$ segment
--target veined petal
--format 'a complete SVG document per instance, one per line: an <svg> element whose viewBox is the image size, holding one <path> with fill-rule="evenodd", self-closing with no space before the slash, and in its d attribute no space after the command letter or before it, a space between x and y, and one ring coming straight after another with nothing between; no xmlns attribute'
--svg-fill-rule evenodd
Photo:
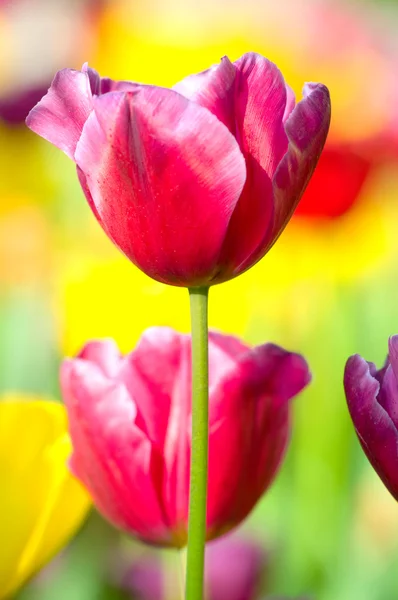
<svg viewBox="0 0 398 600"><path fill-rule="evenodd" d="M185 546L187 539L186 534L187 530L186 526L188 517L189 487L190 459L191 433L191 348L188 336L181 336L181 345L179 367L175 375L174 384L172 394L169 419L164 447L164 464L165 468L162 486L162 494L170 523L173 523L175 543L180 546Z"/></svg>
<svg viewBox="0 0 398 600"><path fill-rule="evenodd" d="M392 367L392 365L388 365L382 378L380 390L378 396L378 402L385 410L397 429L398 434L398 386L396 377Z"/></svg>
<svg viewBox="0 0 398 600"><path fill-rule="evenodd" d="M119 92L134 91L140 87L140 85L134 82L124 81L116 81L109 78L101 78L101 94L112 92Z"/></svg>
<svg viewBox="0 0 398 600"><path fill-rule="evenodd" d="M125 386L121 383L108 379L91 363L78 359L74 361L66 361L63 365L61 373L61 384L68 412L69 428L74 450L71 462L71 469L89 491L99 509L109 520L122 529L135 533L148 542L162 540L167 544L170 537L156 490L156 478L159 468L157 454L145 433L135 424L137 409Z"/></svg>
<svg viewBox="0 0 398 600"><path fill-rule="evenodd" d="M236 135L245 157L250 156L258 163L271 179L281 159L287 150L288 142L283 123L287 102L287 90L283 76L275 64L258 54L254 53L249 53L242 56L235 64L237 71L235 95L235 110L237 131ZM290 108L292 99L289 93L289 106Z"/></svg>
<svg viewBox="0 0 398 600"><path fill-rule="evenodd" d="M211 403L219 403L223 408L223 418L216 422L210 421L209 454L208 526L213 533L217 533L217 524L221 518L232 527L245 515L249 513L258 499L272 481L282 460L288 439L289 429L289 418L288 401L309 383L310 375L307 363L300 355L288 352L272 344L267 344L241 354L234 369L228 371L212 394Z"/></svg>
<svg viewBox="0 0 398 600"><path fill-rule="evenodd" d="M84 125L92 109L92 94L89 75L87 71L83 72L70 69L63 69L57 73L47 93L42 99L31 111L26 120L26 124L30 129L62 150L73 160L76 147Z"/></svg>
<svg viewBox="0 0 398 600"><path fill-rule="evenodd" d="M94 69L88 66L87 62L83 64L81 72L87 75L92 95L100 95L101 91L101 78L98 72Z"/></svg>
<svg viewBox="0 0 398 600"><path fill-rule="evenodd" d="M328 89L321 84L306 84L304 91L304 97L294 108L284 124L285 129L289 142L287 150L277 168L272 181L273 195L273 212L272 223L255 251L241 267L241 271L255 264L273 245L289 221L307 185L316 166L326 140L330 122L330 98Z"/></svg>
<svg viewBox="0 0 398 600"><path fill-rule="evenodd" d="M348 359L345 370L344 379L344 385L349 411L360 442L370 462L386 486L394 497L398 500L398 480L397 475L398 453L398 431L392 420L385 409L378 401L378 396L380 389L380 384L371 373L370 365L359 355L354 355Z"/></svg>
<svg viewBox="0 0 398 600"><path fill-rule="evenodd" d="M183 348L186 344L185 336L167 327L151 327L143 333L134 351L125 357L120 374L120 378L136 402L141 419L140 426L154 443L162 452L171 418L170 414L173 395L177 389L175 384L183 357ZM182 395L180 410L186 410L186 401L190 394ZM184 387L185 381L178 382ZM156 397L156 403L152 399Z"/></svg>
<svg viewBox="0 0 398 600"><path fill-rule="evenodd" d="M209 422L214 424L225 416L225 404L224 400L229 400L218 393L213 395L220 383L229 373L234 371L238 366L240 358L246 353L250 351L250 347L237 338L212 331L209 334L209 393L212 397L212 401L209 405Z"/></svg>
<svg viewBox="0 0 398 600"><path fill-rule="evenodd" d="M116 343L111 339L107 339L105 340L99 340L88 342L82 349L78 356L79 359L92 362L100 368L105 376L111 378L117 375L122 365L122 357Z"/></svg>
<svg viewBox="0 0 398 600"><path fill-rule="evenodd" d="M303 98L292 111L285 124L286 133L289 140L289 145L286 153L278 166L273 182L275 209L273 226L269 238L269 243L273 244L288 222L304 191L316 166L325 143L329 128L331 111L330 106L330 97L328 89L322 84L309 83L304 87Z"/></svg>
<svg viewBox="0 0 398 600"><path fill-rule="evenodd" d="M85 174L87 185L105 231L122 251L138 266L155 279L187 285L198 285L203 281L208 281L218 257L228 225L244 184L246 172L244 159L234 138L223 124L206 109L171 90L141 85L135 92L111 93L94 99L94 111L87 121L76 151L76 162Z"/></svg>
<svg viewBox="0 0 398 600"><path fill-rule="evenodd" d="M102 228L104 227L92 197L87 182L86 177L82 170L77 166L76 168L79 181L80 184L87 201L95 217Z"/></svg>
<svg viewBox="0 0 398 600"><path fill-rule="evenodd" d="M234 104L236 127L235 135L245 157L247 168L247 176L244 190L232 217L220 260L224 264L231 264L231 269L234 275L244 270L251 256L259 246L272 225L274 217L274 201L272 189L272 179L277 167L289 147L283 121L285 114L292 108L292 97L290 93L287 105L287 91L283 76L275 65L264 57L254 53L247 53L234 64L237 71L235 83L235 100Z"/></svg>
<svg viewBox="0 0 398 600"><path fill-rule="evenodd" d="M294 91L291 89L289 85L285 83L286 91L286 104L284 113L283 118L283 123L285 123L289 117L296 105L296 99Z"/></svg>
<svg viewBox="0 0 398 600"><path fill-rule="evenodd" d="M196 102L210 111L223 123L227 126L231 133L235 135L236 130L234 110L235 98L235 82L237 70L227 57L223 57L220 64L214 65L209 69L200 73L188 76L173 86L173 89L187 98Z"/></svg>
<svg viewBox="0 0 398 600"><path fill-rule="evenodd" d="M116 81L106 77L101 77L96 70L88 66L88 63L85 63L82 68L82 72L87 74L90 84L92 95L98 96L109 92L118 91L134 91L138 86L138 84L128 81Z"/></svg>
<svg viewBox="0 0 398 600"><path fill-rule="evenodd" d="M397 381L398 381L398 335L395 335L390 337L388 342L389 352L389 357L390 363Z"/></svg>

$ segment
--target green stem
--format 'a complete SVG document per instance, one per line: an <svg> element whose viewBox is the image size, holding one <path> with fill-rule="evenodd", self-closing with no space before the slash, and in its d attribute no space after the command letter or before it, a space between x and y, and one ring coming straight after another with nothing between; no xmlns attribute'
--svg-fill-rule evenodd
<svg viewBox="0 0 398 600"><path fill-rule="evenodd" d="M186 600L203 600L204 582L204 565L206 526L207 487L208 467L208 320L208 288L193 288L189 290L190 296L192 343L192 435L191 458L188 536L186 579Z"/></svg>

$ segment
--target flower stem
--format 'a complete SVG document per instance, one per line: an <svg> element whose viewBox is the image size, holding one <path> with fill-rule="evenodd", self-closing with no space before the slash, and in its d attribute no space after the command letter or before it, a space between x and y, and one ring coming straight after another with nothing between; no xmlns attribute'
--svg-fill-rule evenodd
<svg viewBox="0 0 398 600"><path fill-rule="evenodd" d="M186 600L203 600L204 582L204 563L205 547L208 463L208 347L208 288L190 288L189 292L190 296L192 342L192 436L190 482L189 513L186 578Z"/></svg>

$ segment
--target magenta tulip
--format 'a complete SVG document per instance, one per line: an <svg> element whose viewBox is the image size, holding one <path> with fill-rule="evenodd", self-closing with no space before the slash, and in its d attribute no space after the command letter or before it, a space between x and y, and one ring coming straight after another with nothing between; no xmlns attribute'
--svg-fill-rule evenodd
<svg viewBox="0 0 398 600"><path fill-rule="evenodd" d="M260 585L264 578L266 567L266 554L262 547L253 540L232 535L227 535L206 545L205 576L206 600L255 600L259 598Z"/></svg>
<svg viewBox="0 0 398 600"><path fill-rule="evenodd" d="M398 336L392 336L389 341L389 355L383 368L378 371L373 363L368 362L358 355L354 355L348 359L345 370L344 383L348 406L353 423L360 442L365 453L373 467L392 495L398 500Z"/></svg>
<svg viewBox="0 0 398 600"><path fill-rule="evenodd" d="M259 592L267 575L268 561L267 553L259 543L250 538L229 534L207 544L205 558L205 600L259 600L260 596ZM126 592L129 598L136 600L166 600L180 597L181 577L169 564L166 570L162 568L162 563L158 554L145 554L134 560L128 559L123 555L117 557L117 566L112 568L112 579L116 588Z"/></svg>
<svg viewBox="0 0 398 600"><path fill-rule="evenodd" d="M57 74L48 93L30 113L26 122L31 129L61 149L76 163L79 179L87 199L97 219L110 238L133 263L150 276L165 283L181 286L206 286L229 280L251 267L266 254L287 224L314 170L326 139L330 118L330 101L328 89L320 84L306 84L303 99L297 103L276 65L259 55L250 52L232 64L226 56L219 64L200 74L187 77L172 89L101 79L95 71L84 66L82 72L66 69Z"/></svg>
<svg viewBox="0 0 398 600"><path fill-rule="evenodd" d="M129 563L127 569L121 569L122 573L117 573L117 576L113 575L115 582L116 588L126 592L126 599L137 600L167 600L166 594L164 576L161 562L158 556L145 556L145 555ZM173 581L173 588L177 587ZM120 571L120 564L117 570Z"/></svg>
<svg viewBox="0 0 398 600"><path fill-rule="evenodd" d="M70 464L74 473L88 489L99 511L116 526L150 543L180 547L186 545L191 435L191 396L190 337L166 328L151 328L144 333L136 349L123 358L112 341L93 342L86 345L78 358L65 361L61 373L61 385L69 416L70 432L74 449ZM209 419L209 472L207 518L207 538L212 539L236 526L245 518L272 481L281 463L289 437L289 402L310 380L308 366L302 357L271 344L250 349L235 338L211 332L209 339L210 382Z"/></svg>

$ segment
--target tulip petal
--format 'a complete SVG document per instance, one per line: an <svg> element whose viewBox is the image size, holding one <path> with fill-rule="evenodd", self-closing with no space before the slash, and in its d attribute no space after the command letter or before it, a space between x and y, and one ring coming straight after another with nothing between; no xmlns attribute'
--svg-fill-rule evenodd
<svg viewBox="0 0 398 600"><path fill-rule="evenodd" d="M266 344L255 348L251 353L242 358L242 377L246 380L247 394L254 393L253 387L259 386L259 394L257 400L252 434L253 438L246 456L246 468L242 471L243 481L243 489L250 485L255 497L260 497L273 481L279 469L286 450L290 435L290 423L289 408L290 400L302 391L311 382L311 375L307 362L301 355L287 351L273 344ZM243 495L242 508L247 515L253 507L253 500L246 495Z"/></svg>
<svg viewBox="0 0 398 600"><path fill-rule="evenodd" d="M167 509L168 519L173 524L175 544L181 547L187 543L186 530L188 512L191 434L191 354L190 341L187 336L182 336L181 351L179 369L176 375L174 388L172 394L169 420L164 447L164 456L165 466L162 493Z"/></svg>
<svg viewBox="0 0 398 600"><path fill-rule="evenodd" d="M132 532L148 542L162 540L167 544L170 538L163 516L155 488L155 476L158 469L158 457L154 451L151 442L138 427L134 425L137 414L137 410L124 385L107 379L97 366L83 360L65 361L61 371L61 384L68 412L70 433L74 449L71 464L74 473L82 482L89 491L99 509L109 520L122 529Z"/></svg>
<svg viewBox="0 0 398 600"><path fill-rule="evenodd" d="M237 71L235 87L235 106L236 136L246 160L247 170L246 184L229 226L220 261L230 266L234 275L243 271L248 263L253 264L250 258L263 241L273 222L274 205L272 185L272 179L277 168L288 147L288 141L285 131L283 120L286 111L291 109L291 95L289 95L289 104L287 110L287 92L283 76L274 64L258 54L248 53L235 63Z"/></svg>
<svg viewBox="0 0 398 600"><path fill-rule="evenodd" d="M330 97L328 89L321 84L315 84L309 83L303 89L303 98L292 111L285 124L285 128L289 141L289 147L277 169L273 182L275 205L274 221L270 239L273 243L284 229L300 199L316 166L325 143L329 128L330 120Z"/></svg>
<svg viewBox="0 0 398 600"><path fill-rule="evenodd" d="M386 486L394 497L398 500L398 487L396 473L398 461L398 431L389 415L378 401L378 395L381 384L371 375L369 365L360 355L354 355L348 359L345 370L344 379L344 385L349 411L359 440L370 462Z"/></svg>
<svg viewBox="0 0 398 600"><path fill-rule="evenodd" d="M77 171L78 179L87 201L94 215L101 227L104 227L92 197L87 182L86 177L82 170L77 166Z"/></svg>
<svg viewBox="0 0 398 600"><path fill-rule="evenodd" d="M245 157L251 156L254 161L258 163L271 180L287 149L288 142L283 123L287 102L287 88L281 73L275 64L258 54L249 53L242 56L235 64L237 70L235 106L237 129L237 137ZM289 108L291 105L291 95L289 95Z"/></svg>
<svg viewBox="0 0 398 600"><path fill-rule="evenodd" d="M220 334L213 331L209 333L209 393L212 397L212 401L209 405L209 419L210 423L216 422L223 416L225 409L224 402L218 402L222 397L218 394L212 395L221 381L229 372L236 368L240 357L251 349L236 337Z"/></svg>
<svg viewBox="0 0 398 600"><path fill-rule="evenodd" d="M262 545L249 538L242 538L235 535L227 535L206 545L205 566L205 573L206 597L210 600L249 600L257 598L259 589L267 563L267 557Z"/></svg>
<svg viewBox="0 0 398 600"><path fill-rule="evenodd" d="M94 99L94 111L87 121L76 151L76 162L86 176L87 184L105 231L118 246L132 261L149 275L161 281L187 285L198 285L208 280L214 270L228 224L242 190L246 176L244 159L234 138L223 124L207 110L173 91L149 86L140 86L135 92L111 93Z"/></svg>
<svg viewBox="0 0 398 600"><path fill-rule="evenodd" d="M140 85L136 83L128 81L116 81L109 78L101 78L97 71L89 67L87 63L85 63L82 68L82 72L87 74L90 84L92 94L98 96L110 92L115 92L134 91Z"/></svg>
<svg viewBox="0 0 398 600"><path fill-rule="evenodd" d="M98 366L106 377L111 378L117 375L122 365L122 358L116 343L111 339L88 342L81 351L78 356L80 359L92 362Z"/></svg>
<svg viewBox="0 0 398 600"><path fill-rule="evenodd" d="M217 422L210 422L209 455L208 527L217 535L217 522L229 522L230 527L236 525L244 515L248 514L258 499L273 480L284 454L289 434L289 424L288 401L309 383L310 375L306 361L299 355L288 352L272 344L267 344L242 354L235 369L227 374L214 392L211 402L217 402L216 395L220 395L219 402L223 404L224 414L222 419Z"/></svg>
<svg viewBox="0 0 398 600"><path fill-rule="evenodd" d="M70 69L63 69L57 73L48 92L42 99L31 111L26 120L26 124L30 129L62 150L73 160L77 143L82 132L83 127L92 109L92 95L89 76L87 72L82 72Z"/></svg>
<svg viewBox="0 0 398 600"><path fill-rule="evenodd" d="M272 182L274 211L272 225L255 251L241 267L243 271L257 262L273 245L288 223L305 189L316 166L327 136L330 120L330 98L328 89L320 84L306 84L304 91L304 99L297 104L284 124L289 143L287 151L277 168Z"/></svg>
<svg viewBox="0 0 398 600"><path fill-rule="evenodd" d="M81 72L85 74L88 78L90 88L92 95L100 95L101 91L101 78L98 72L94 69L88 66L87 61L83 66Z"/></svg>
<svg viewBox="0 0 398 600"><path fill-rule="evenodd" d="M227 57L223 57L220 64L216 65L205 71L198 74L191 75L174 85L173 89L189 99L197 103L206 108L217 117L220 121L226 125L234 136L236 132L236 127L234 111L234 93L236 74L236 68Z"/></svg>
<svg viewBox="0 0 398 600"><path fill-rule="evenodd" d="M140 426L162 453L169 421L172 399L181 362L185 336L182 335L167 327L153 327L146 330L140 339L134 351L124 359L123 364L119 377L136 402L141 419ZM185 402L180 407L181 411L186 408ZM152 399L156 397L156 403Z"/></svg>
<svg viewBox="0 0 398 600"><path fill-rule="evenodd" d="M389 352L389 360L397 381L398 381L398 335L395 335L390 337L388 342Z"/></svg>
<svg viewBox="0 0 398 600"><path fill-rule="evenodd" d="M380 390L378 396L378 403L384 408L394 424L398 432L398 386L396 377L391 365L388 365L384 372L381 382Z"/></svg>
<svg viewBox="0 0 398 600"><path fill-rule="evenodd" d="M107 78L101 78L101 82L100 93L103 94L110 92L121 92L134 91L138 89L140 85L134 82L126 81L115 81L111 79Z"/></svg>
<svg viewBox="0 0 398 600"><path fill-rule="evenodd" d="M296 105L296 99L294 91L290 88L290 86L285 83L286 93L286 104L284 113L283 118L283 123L287 123L286 122Z"/></svg>

